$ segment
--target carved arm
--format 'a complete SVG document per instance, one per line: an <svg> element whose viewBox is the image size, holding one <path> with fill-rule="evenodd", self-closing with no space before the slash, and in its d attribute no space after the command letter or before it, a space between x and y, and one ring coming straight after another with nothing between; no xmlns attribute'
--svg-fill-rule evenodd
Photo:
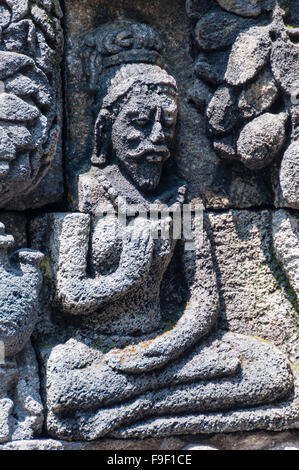
<svg viewBox="0 0 299 470"><path fill-rule="evenodd" d="M189 252L182 253L184 260L187 281L190 289L190 300L176 325L170 330L157 336L154 340L145 343L141 343L126 350L113 350L106 355L106 361L109 366L115 370L138 374L156 369L174 360L190 349L206 335L208 334L215 323L218 315L218 300L216 284L216 279L211 256L211 245L205 233L203 246L199 249L193 252Z"/></svg>
<svg viewBox="0 0 299 470"><path fill-rule="evenodd" d="M56 242L54 246L58 252L58 261L56 266L57 288L57 296L65 311L72 314L90 314L99 308L105 303L114 301L139 286L147 275L151 263L154 244L148 231L143 232L143 236L135 239L129 236L123 238L123 247L118 268L114 273L104 276L93 278L87 276L87 259L90 234L90 216L83 214L60 214L59 229L56 233Z"/></svg>

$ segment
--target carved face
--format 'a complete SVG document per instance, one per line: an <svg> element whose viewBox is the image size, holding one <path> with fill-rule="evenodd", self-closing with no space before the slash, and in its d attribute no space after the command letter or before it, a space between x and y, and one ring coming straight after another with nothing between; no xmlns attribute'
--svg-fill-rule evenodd
<svg viewBox="0 0 299 470"><path fill-rule="evenodd" d="M177 99L172 95L171 90L155 91L149 91L147 93L137 94L131 97L128 101L122 108L115 121L112 128L112 143L115 154L120 164L138 187L145 192L152 192L158 187L160 180L164 163L170 156L170 151L171 145L174 139L177 116Z"/></svg>

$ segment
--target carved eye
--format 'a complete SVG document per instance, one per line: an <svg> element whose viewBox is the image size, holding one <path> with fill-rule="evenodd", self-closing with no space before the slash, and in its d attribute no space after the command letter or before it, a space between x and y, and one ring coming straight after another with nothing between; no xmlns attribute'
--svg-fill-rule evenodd
<svg viewBox="0 0 299 470"><path fill-rule="evenodd" d="M173 127L176 123L176 117L171 114L165 113L164 115L163 124L164 126L169 128Z"/></svg>

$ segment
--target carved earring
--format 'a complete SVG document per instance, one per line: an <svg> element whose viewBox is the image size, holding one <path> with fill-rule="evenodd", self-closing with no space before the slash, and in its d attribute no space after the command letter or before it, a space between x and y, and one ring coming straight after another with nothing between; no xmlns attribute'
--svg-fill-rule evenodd
<svg viewBox="0 0 299 470"><path fill-rule="evenodd" d="M87 54L85 50L82 56L83 56L83 61L85 65L85 71L88 78L89 85L89 89L94 92L97 88L99 83L99 78L102 72L103 67L102 66L102 58L97 50L90 52L90 49L88 49Z"/></svg>
<svg viewBox="0 0 299 470"><path fill-rule="evenodd" d="M101 166L107 163L108 155L109 150L110 146L111 128L112 122L110 113L106 110L101 110L99 114L95 125L94 140L94 147L93 154L91 159L91 163L97 166Z"/></svg>

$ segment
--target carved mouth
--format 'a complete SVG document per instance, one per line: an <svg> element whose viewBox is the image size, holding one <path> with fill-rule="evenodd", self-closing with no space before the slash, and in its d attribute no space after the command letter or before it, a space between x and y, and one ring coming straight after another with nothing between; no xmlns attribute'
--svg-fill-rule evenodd
<svg viewBox="0 0 299 470"><path fill-rule="evenodd" d="M130 156L135 159L140 159L146 156L146 160L150 163L160 163L164 161L170 157L170 153L167 147L164 146L159 148L144 149L137 153L130 152Z"/></svg>
<svg viewBox="0 0 299 470"><path fill-rule="evenodd" d="M164 156L160 154L150 154L146 156L146 160L150 163L160 163L164 160Z"/></svg>

